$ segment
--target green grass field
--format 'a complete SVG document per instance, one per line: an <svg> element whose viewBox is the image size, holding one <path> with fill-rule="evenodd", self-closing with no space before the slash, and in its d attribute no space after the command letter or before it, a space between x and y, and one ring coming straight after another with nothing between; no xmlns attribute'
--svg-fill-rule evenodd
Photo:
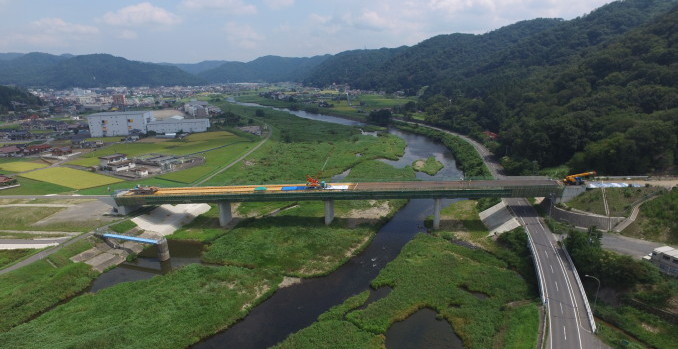
<svg viewBox="0 0 678 349"><path fill-rule="evenodd" d="M674 188L669 192L667 192L658 197L643 204L640 208L638 219L623 231L622 234L633 237L672 244L678 244L678 219L675 218L678 214L678 189Z"/></svg>
<svg viewBox="0 0 678 349"><path fill-rule="evenodd" d="M0 163L0 170L8 171L13 172L21 172L33 170L41 168L47 167L47 165L43 163L30 162L26 161L16 161L14 162Z"/></svg>
<svg viewBox="0 0 678 349"><path fill-rule="evenodd" d="M120 179L84 171L63 167L54 167L27 173L20 175L23 177L54 184L75 189L82 189L112 184L122 182Z"/></svg>
<svg viewBox="0 0 678 349"><path fill-rule="evenodd" d="M217 131L190 135L183 140L169 140L162 139L140 142L113 144L90 153L85 154L80 158L67 162L69 164L87 167L91 166L95 166L99 164L98 157L118 153L123 153L130 157L151 153L155 153L173 155L184 155L204 151L213 148L239 141L246 141L246 139L225 131Z"/></svg>
<svg viewBox="0 0 678 349"><path fill-rule="evenodd" d="M8 266L35 253L40 250L30 249L18 249L14 250L0 250L0 269ZM1 234L0 238L2 238Z"/></svg>
<svg viewBox="0 0 678 349"><path fill-rule="evenodd" d="M197 166L187 169L169 173L158 177L159 178L188 184L199 180L211 174L234 161L243 154L256 145L256 143L248 142L239 142L222 148L206 152L201 155L206 159L203 165Z"/></svg>
<svg viewBox="0 0 678 349"><path fill-rule="evenodd" d="M68 258L90 248L93 244L88 241L80 241L72 245L65 247L45 260L38 261L21 268L0 276L0 313L4 315L0 317L0 336L4 336L3 332L26 321L63 301L77 294L86 288L98 273L94 272L89 266L83 263L73 263ZM0 339L1 346L6 346L7 342Z"/></svg>
<svg viewBox="0 0 678 349"><path fill-rule="evenodd" d="M63 186L22 177L18 175L17 179L20 185L19 187L12 188L10 189L0 190L0 198L4 195L39 195L63 193L71 191L74 189Z"/></svg>
<svg viewBox="0 0 678 349"><path fill-rule="evenodd" d="M233 267L212 267L192 264L164 276L158 276L149 280L121 283L93 294L85 294L27 323L0 334L0 341L4 347L41 348L69 347L76 348L184 348L231 325L248 313L250 309L274 292L281 278L264 271Z"/></svg>
<svg viewBox="0 0 678 349"><path fill-rule="evenodd" d="M59 207L3 207L0 211L0 226L2 229L13 230L28 230L32 224L40 220L64 209Z"/></svg>
<svg viewBox="0 0 678 349"><path fill-rule="evenodd" d="M667 192L665 188L655 187L630 188L605 188L605 196L607 200L611 216L617 216L628 217L634 205L648 198ZM591 189L576 197L572 200L566 203L567 206L577 209L602 215L606 214L603 201L602 189Z"/></svg>

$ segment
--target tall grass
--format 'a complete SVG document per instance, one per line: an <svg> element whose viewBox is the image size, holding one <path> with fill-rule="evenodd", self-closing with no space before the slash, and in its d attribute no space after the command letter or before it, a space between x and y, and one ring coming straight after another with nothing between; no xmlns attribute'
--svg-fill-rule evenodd
<svg viewBox="0 0 678 349"><path fill-rule="evenodd" d="M82 295L28 323L16 327L5 333L0 333L0 343L7 348L183 348L234 323L248 313L250 309L273 292L281 278L264 271L233 267L210 267L198 265L190 265L167 275L141 281L122 283L94 294Z"/></svg>

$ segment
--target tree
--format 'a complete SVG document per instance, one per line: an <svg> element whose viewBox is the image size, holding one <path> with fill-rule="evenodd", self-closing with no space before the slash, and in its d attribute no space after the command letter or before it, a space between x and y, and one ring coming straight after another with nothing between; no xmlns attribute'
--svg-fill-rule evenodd
<svg viewBox="0 0 678 349"><path fill-rule="evenodd" d="M368 122L376 124L382 126L386 126L390 124L392 115L391 111L388 109L382 109L378 110L372 110L368 116Z"/></svg>

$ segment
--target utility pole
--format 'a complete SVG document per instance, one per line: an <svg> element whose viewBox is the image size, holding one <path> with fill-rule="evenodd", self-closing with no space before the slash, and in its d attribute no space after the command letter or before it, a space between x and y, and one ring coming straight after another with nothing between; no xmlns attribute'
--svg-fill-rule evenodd
<svg viewBox="0 0 678 349"><path fill-rule="evenodd" d="M586 277L594 279L597 281L597 289L596 294L594 300L594 304L593 311L595 312L596 305L597 301L597 298L600 287L600 281L597 277L589 275L583 275Z"/></svg>

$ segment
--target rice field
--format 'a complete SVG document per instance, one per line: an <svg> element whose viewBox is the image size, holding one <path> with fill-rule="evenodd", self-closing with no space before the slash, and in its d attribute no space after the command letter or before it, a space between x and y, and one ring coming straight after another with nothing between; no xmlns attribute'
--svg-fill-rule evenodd
<svg viewBox="0 0 678 349"><path fill-rule="evenodd" d="M70 168L64 167L54 167L23 174L20 176L27 178L50 183L74 189L82 189L106 185L121 182L123 181L120 179Z"/></svg>
<svg viewBox="0 0 678 349"><path fill-rule="evenodd" d="M0 170L8 171L13 172L23 172L37 169L46 167L48 165L34 162L20 161L13 161L15 162L0 163Z"/></svg>

